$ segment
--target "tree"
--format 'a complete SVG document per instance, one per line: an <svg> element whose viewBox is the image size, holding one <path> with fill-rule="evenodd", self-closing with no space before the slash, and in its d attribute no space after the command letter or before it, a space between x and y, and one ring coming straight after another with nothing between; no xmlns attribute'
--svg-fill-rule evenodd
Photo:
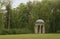
<svg viewBox="0 0 60 39"><path fill-rule="evenodd" d="M10 24L11 20L10 17L11 19L11 12L12 14L11 7L11 2L12 1L8 0L8 4L6 6L7 13L6 14L6 28L10 29L10 25L12 24Z"/></svg>

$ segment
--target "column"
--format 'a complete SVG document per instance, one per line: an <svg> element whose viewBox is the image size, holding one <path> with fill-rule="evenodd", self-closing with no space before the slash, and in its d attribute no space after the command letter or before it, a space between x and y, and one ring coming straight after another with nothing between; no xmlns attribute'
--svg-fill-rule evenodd
<svg viewBox="0 0 60 39"><path fill-rule="evenodd" d="M45 26L43 24L43 35L45 32Z"/></svg>
<svg viewBox="0 0 60 39"><path fill-rule="evenodd" d="M40 24L39 32L41 35L41 26Z"/></svg>
<svg viewBox="0 0 60 39"><path fill-rule="evenodd" d="M35 25L34 30L35 28L35 34L39 33L38 32L38 25Z"/></svg>

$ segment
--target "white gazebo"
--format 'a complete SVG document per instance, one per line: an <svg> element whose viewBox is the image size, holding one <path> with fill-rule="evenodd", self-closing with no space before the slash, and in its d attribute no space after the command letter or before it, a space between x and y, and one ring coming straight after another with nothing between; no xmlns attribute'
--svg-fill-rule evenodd
<svg viewBox="0 0 60 39"><path fill-rule="evenodd" d="M38 19L35 24L34 29L36 34L40 33L38 34L43 33L44 35L45 31L45 25L43 24L45 24L44 20L40 19Z"/></svg>

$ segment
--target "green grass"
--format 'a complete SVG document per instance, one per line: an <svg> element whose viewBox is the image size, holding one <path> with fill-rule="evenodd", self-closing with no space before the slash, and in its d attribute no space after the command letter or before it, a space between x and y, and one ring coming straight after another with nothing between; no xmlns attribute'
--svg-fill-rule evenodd
<svg viewBox="0 0 60 39"><path fill-rule="evenodd" d="M60 34L21 34L19 35L0 35L0 39L60 39Z"/></svg>

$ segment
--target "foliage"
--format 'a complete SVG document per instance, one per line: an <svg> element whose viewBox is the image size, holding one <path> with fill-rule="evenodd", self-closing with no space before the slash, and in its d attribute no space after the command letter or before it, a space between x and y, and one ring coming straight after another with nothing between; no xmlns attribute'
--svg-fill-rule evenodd
<svg viewBox="0 0 60 39"><path fill-rule="evenodd" d="M60 26L59 25L60 25L60 3L59 0L51 0L50 2L49 0L42 0L40 3L39 1L34 1L34 2L31 2L31 1L27 2L27 4L22 3L17 7L13 9L11 9L10 1L7 5L5 5L6 7L7 12L6 15L5 15L7 18L5 18L4 20L2 20L2 15L0 15L0 17L1 19L0 20L1 22L0 22L0 26L2 26L5 25L4 27L1 27L1 31L3 31L4 32L4 34L9 34L10 33L10 34L18 34L18 33L34 33L34 26L35 26L35 22L37 19L43 19L45 21L45 26L46 26L46 33L48 33L49 32L50 33L51 32L52 33L60 32ZM4 21L5 20L5 23L2 24L1 25L2 21ZM6 19L8 20L6 21ZM6 25L6 23L8 24ZM4 29L6 29L5 31ZM6 3L4 2L4 3ZM1 9L0 10L1 11ZM2 29L2 28L4 28ZM7 29L7 28L9 28ZM3 4L4 5L4 4ZM8 26L7 26L8 25ZM10 31L9 30L10 30ZM6 32L6 33L5 33ZM11 33L10 32L11 32Z"/></svg>

